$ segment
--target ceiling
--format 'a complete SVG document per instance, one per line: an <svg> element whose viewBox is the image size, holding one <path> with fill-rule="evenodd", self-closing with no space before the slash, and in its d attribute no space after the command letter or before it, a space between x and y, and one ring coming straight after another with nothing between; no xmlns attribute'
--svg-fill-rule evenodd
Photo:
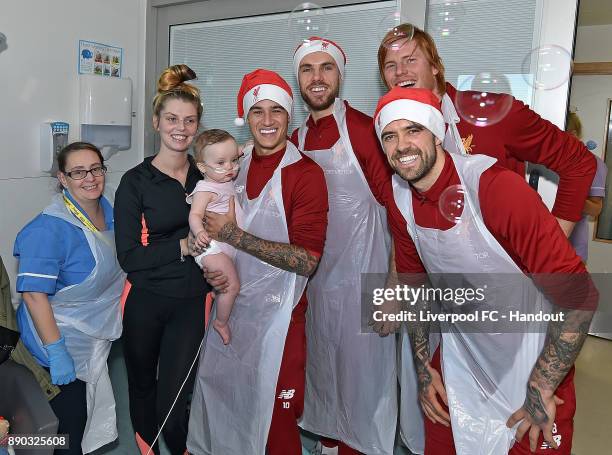
<svg viewBox="0 0 612 455"><path fill-rule="evenodd" d="M612 24L612 0L580 0L578 23L579 26L592 25L607 25Z"/></svg>

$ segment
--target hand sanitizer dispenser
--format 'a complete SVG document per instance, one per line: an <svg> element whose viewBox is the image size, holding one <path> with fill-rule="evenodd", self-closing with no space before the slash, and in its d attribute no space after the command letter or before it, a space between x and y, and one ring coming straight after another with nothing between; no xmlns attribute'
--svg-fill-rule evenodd
<svg viewBox="0 0 612 455"><path fill-rule="evenodd" d="M68 138L69 124L64 122L43 122L40 127L40 168L42 172L48 172L54 175L58 172L57 155L60 150L68 144Z"/></svg>
<svg viewBox="0 0 612 455"><path fill-rule="evenodd" d="M105 159L109 158L120 150L128 150L131 145L131 80L93 75L80 75L80 98L79 102L80 108L81 140L92 143L100 149Z"/></svg>

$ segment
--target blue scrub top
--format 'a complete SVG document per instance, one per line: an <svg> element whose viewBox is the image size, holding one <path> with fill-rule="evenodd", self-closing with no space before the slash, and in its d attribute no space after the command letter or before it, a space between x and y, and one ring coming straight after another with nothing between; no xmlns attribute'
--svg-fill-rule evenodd
<svg viewBox="0 0 612 455"><path fill-rule="evenodd" d="M83 230L59 218L40 213L19 232L15 241L13 254L19 261L19 266L16 287L17 292L45 292L51 300L58 291L65 287L83 282L91 273L95 266L95 259L90 249ZM32 328L26 319L24 302L23 301L17 311L17 320L23 342L40 364L48 367L47 355L38 346L32 333ZM114 229L113 208L106 198L102 197L101 202L108 231ZM66 195L83 214L87 215L70 194L66 191Z"/></svg>

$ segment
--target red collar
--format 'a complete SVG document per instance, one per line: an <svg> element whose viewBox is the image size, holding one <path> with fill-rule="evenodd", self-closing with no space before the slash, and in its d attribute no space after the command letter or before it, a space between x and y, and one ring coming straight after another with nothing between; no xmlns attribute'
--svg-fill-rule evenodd
<svg viewBox="0 0 612 455"><path fill-rule="evenodd" d="M257 163L257 165L266 168L276 168L282 159L286 150L286 146L280 150L270 155L258 155L254 149L251 157L253 157L253 161Z"/></svg>
<svg viewBox="0 0 612 455"><path fill-rule="evenodd" d="M444 151L445 161L442 171L438 178L429 190L422 192L417 191L411 184L411 189L414 196L422 203L428 202L433 203L437 203L441 194L445 189L459 181L458 175L452 159L448 152Z"/></svg>

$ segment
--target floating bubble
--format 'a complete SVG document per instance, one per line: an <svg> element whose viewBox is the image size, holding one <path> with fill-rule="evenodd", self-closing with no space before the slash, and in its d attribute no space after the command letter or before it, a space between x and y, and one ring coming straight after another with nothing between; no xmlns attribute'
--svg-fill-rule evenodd
<svg viewBox="0 0 612 455"><path fill-rule="evenodd" d="M464 21L466 15L465 8L462 1L446 1L441 4L436 6L431 5L435 17L432 21L434 38L439 37L445 38L455 35L461 27Z"/></svg>
<svg viewBox="0 0 612 455"><path fill-rule="evenodd" d="M525 80L529 85L536 89L545 90L551 90L559 87L569 80L572 72L573 63L570 53L565 49L556 45L544 45L531 51L525 58L523 62L522 72Z"/></svg>
<svg viewBox="0 0 612 455"><path fill-rule="evenodd" d="M455 106L459 115L466 121L476 126L482 127L493 125L504 119L512 107L513 99L509 93L510 89L510 85L508 80L505 75L497 73L485 72L477 74L473 79L468 79L460 86L455 99Z"/></svg>
<svg viewBox="0 0 612 455"><path fill-rule="evenodd" d="M310 37L315 36L325 37L329 30L329 20L323 8L314 3L307 2L299 5L290 12L288 24L289 30L294 40L298 45L302 43L308 43Z"/></svg>
<svg viewBox="0 0 612 455"><path fill-rule="evenodd" d="M465 191L463 186L459 184L452 185L445 189L440 196L438 204L439 209L442 215L448 220L455 223L460 223L464 207L464 199Z"/></svg>
<svg viewBox="0 0 612 455"><path fill-rule="evenodd" d="M396 11L383 17L376 28L377 38L382 45L391 50L397 50L411 40L414 34L414 27L402 18L400 12Z"/></svg>

